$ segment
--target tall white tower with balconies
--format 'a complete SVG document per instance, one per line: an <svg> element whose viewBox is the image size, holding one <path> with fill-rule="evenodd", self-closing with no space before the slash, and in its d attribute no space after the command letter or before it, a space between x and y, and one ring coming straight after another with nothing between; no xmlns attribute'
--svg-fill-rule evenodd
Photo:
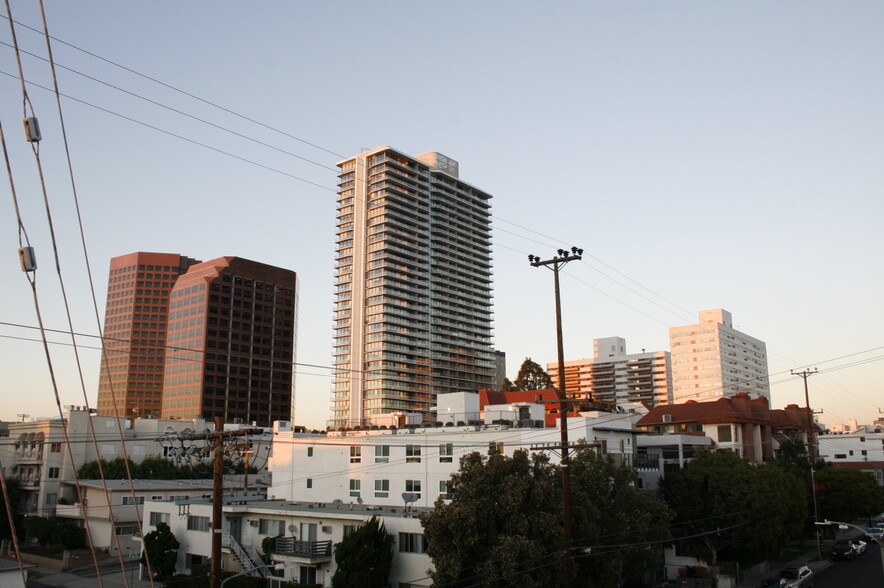
<svg viewBox="0 0 884 588"><path fill-rule="evenodd" d="M392 423L390 413L429 413L438 393L476 391L493 385L491 229L490 220L490 195L460 180L457 162L434 151L414 158L386 146L362 153L339 163L334 341L335 377L330 427Z"/></svg>

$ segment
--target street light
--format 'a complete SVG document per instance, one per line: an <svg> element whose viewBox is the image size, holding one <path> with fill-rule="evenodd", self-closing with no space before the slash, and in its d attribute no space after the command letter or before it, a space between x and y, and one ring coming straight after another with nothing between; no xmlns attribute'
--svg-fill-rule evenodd
<svg viewBox="0 0 884 588"><path fill-rule="evenodd" d="M284 563L275 563L273 564L264 564L241 572L227 578L221 581L220 586L223 587L227 582L236 578L250 573L255 570L265 569L270 568L277 570L283 570L288 568Z"/></svg>

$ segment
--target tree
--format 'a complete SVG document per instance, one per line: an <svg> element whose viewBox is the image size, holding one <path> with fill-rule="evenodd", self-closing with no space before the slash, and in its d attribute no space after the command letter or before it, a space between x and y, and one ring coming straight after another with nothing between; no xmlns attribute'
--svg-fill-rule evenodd
<svg viewBox="0 0 884 588"><path fill-rule="evenodd" d="M177 467L169 460L160 456L148 456L132 471L133 476L142 479L180 479L181 470Z"/></svg>
<svg viewBox="0 0 884 588"><path fill-rule="evenodd" d="M526 358L523 362L513 385L515 390L525 391L530 390L540 390L552 388L552 380L544 369L530 358Z"/></svg>
<svg viewBox="0 0 884 588"><path fill-rule="evenodd" d="M119 457L110 461L100 460L101 468L99 471L99 461L94 461L86 463L77 471L77 479L101 479L101 472L103 471L105 479L128 479L128 471L131 471L135 477L136 466L132 460ZM127 460L129 469L127 472Z"/></svg>
<svg viewBox="0 0 884 588"><path fill-rule="evenodd" d="M18 530L18 535L21 536L22 522L22 517L19 511L19 505L21 493L19 482L11 477L4 480L11 509L14 527ZM9 517L4 514L0 516L0 539L12 539L12 531L9 524ZM7 510L3 494L0 492L0 513L6 513Z"/></svg>
<svg viewBox="0 0 884 588"><path fill-rule="evenodd" d="M167 523L158 522L155 529L143 537L144 552L141 559L142 564L147 565L149 558L150 566L158 571L162 579L174 576L178 555L177 551L180 545Z"/></svg>
<svg viewBox="0 0 884 588"><path fill-rule="evenodd" d="M449 480L448 501L437 501L434 511L421 516L427 542L427 551L434 563L433 580L435 584L456 587L476 585L502 587L538 588L562 584L563 534L561 471L558 465L551 464L547 455L519 450L511 457L496 453L486 457L474 452L461 458L459 471ZM577 585L591 585L599 588L616 587L635 570L641 571L660 549L647 549L649 541L667 536L669 514L665 504L646 500L633 488L634 473L628 466L616 465L611 459L582 451L572 459L572 511L575 548L599 548L605 557L577 557L573 559ZM625 543L634 544L633 548L604 550L605 545L621 545Z"/></svg>
<svg viewBox="0 0 884 588"><path fill-rule="evenodd" d="M802 483L798 476L782 467L770 464L752 465L731 452L709 452L700 455L681 470L667 473L660 485L662 495L676 514L676 522L692 554L714 565L721 559L751 563L782 547L786 540L800 533L807 516Z"/></svg>
<svg viewBox="0 0 884 588"><path fill-rule="evenodd" d="M28 536L36 540L41 547L47 546L54 530L55 524L49 519L37 516L31 516L27 518L26 529Z"/></svg>
<svg viewBox="0 0 884 588"><path fill-rule="evenodd" d="M821 518L844 522L850 522L860 518L868 519L884 511L884 491L871 474L858 470L829 466L823 468L816 473Z"/></svg>
<svg viewBox="0 0 884 588"><path fill-rule="evenodd" d="M515 389L514 385L508 378L504 378L503 382L499 390L501 392L509 392L514 390Z"/></svg>
<svg viewBox="0 0 884 588"><path fill-rule="evenodd" d="M389 586L389 577L392 566L393 551L392 551L393 537L386 532L385 525L374 516L367 522L335 546L335 558L337 569L332 579L332 587L337 588L380 588Z"/></svg>

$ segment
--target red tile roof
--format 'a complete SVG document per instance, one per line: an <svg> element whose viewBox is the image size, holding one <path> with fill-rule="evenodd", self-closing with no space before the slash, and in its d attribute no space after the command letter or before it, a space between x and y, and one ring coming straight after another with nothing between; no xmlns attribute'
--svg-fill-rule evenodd
<svg viewBox="0 0 884 588"><path fill-rule="evenodd" d="M726 423L747 423L772 426L776 430L806 430L806 409L802 409L795 405L790 405L783 409L770 410L767 398L752 398L747 394L741 393L707 402L688 401L682 404L664 405L657 405L637 422L637 427L650 427L680 424L699 423L703 424ZM663 415L669 415L665 421Z"/></svg>

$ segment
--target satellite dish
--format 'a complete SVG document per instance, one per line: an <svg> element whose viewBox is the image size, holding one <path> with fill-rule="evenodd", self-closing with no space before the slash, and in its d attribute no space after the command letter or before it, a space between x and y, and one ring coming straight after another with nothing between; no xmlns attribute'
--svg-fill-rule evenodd
<svg viewBox="0 0 884 588"><path fill-rule="evenodd" d="M359 497L358 495L357 499L357 503L360 505L362 505L364 502L360 495Z"/></svg>
<svg viewBox="0 0 884 588"><path fill-rule="evenodd" d="M334 499L332 502L333 506L336 508L341 508L339 507L343 504L342 500L338 499Z"/></svg>
<svg viewBox="0 0 884 588"><path fill-rule="evenodd" d="M415 493L405 492L402 494L402 498L406 505L411 503L417 501L419 495Z"/></svg>
<svg viewBox="0 0 884 588"><path fill-rule="evenodd" d="M289 526L288 524L288 531L293 534L294 534L297 528L294 524L290 524Z"/></svg>

